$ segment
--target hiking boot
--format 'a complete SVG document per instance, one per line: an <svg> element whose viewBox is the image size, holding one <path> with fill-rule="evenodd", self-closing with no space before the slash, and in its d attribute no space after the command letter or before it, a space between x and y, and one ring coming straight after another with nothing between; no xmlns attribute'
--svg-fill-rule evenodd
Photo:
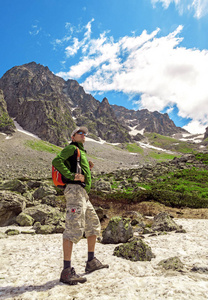
<svg viewBox="0 0 208 300"><path fill-rule="evenodd" d="M84 277L80 277L82 276L77 275L74 268L68 267L70 268L63 269L61 273L60 282L66 283L70 285L76 285L78 283L83 283L87 281L88 280Z"/></svg>
<svg viewBox="0 0 208 300"><path fill-rule="evenodd" d="M109 265L105 264L105 265L100 262L95 256L91 261L87 261L87 262L85 270L86 273L90 273L97 270L105 268L109 268Z"/></svg>

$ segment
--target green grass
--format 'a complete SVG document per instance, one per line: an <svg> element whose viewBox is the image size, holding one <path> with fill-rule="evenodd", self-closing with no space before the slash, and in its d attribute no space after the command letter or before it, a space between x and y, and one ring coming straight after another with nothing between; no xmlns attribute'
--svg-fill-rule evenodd
<svg viewBox="0 0 208 300"><path fill-rule="evenodd" d="M40 140L35 141L27 140L25 143L26 146L34 150L39 151L47 152L52 153L58 154L62 149L62 148L44 141Z"/></svg>
<svg viewBox="0 0 208 300"><path fill-rule="evenodd" d="M160 153L154 151L150 151L148 155L149 157L159 160L163 161L166 160L171 160L175 157L179 157L182 155L169 154L164 152L160 152Z"/></svg>
<svg viewBox="0 0 208 300"><path fill-rule="evenodd" d="M154 133L145 133L144 135L147 137L151 145L161 148L182 153L190 153L194 151L196 146L194 144L190 144L186 142L182 141L169 137Z"/></svg>
<svg viewBox="0 0 208 300"><path fill-rule="evenodd" d="M208 165L208 154L206 153L197 153L195 156L196 159L203 162L203 163Z"/></svg>
<svg viewBox="0 0 208 300"><path fill-rule="evenodd" d="M130 143L126 145L126 149L130 152L143 154L141 153L143 153L143 149L135 143Z"/></svg>

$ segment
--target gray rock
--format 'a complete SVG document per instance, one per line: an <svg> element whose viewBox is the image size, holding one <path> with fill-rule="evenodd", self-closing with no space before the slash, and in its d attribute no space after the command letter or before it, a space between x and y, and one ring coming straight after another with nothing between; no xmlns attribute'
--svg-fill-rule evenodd
<svg viewBox="0 0 208 300"><path fill-rule="evenodd" d="M95 182L95 189L98 191L106 191L110 192L111 190L111 186L110 182L105 181L102 179L101 179Z"/></svg>
<svg viewBox="0 0 208 300"><path fill-rule="evenodd" d="M50 234L54 233L55 226L51 224L49 225L41 225L39 222L37 225L36 223L35 229L34 227L36 234Z"/></svg>
<svg viewBox="0 0 208 300"><path fill-rule="evenodd" d="M180 259L177 257L170 257L172 258L165 259L159 262L158 265L163 267L166 271L167 270L182 271L184 266Z"/></svg>
<svg viewBox="0 0 208 300"><path fill-rule="evenodd" d="M181 227L177 225L173 219L165 212L162 212L160 213L154 217L154 219L152 227L153 231L173 231L181 229Z"/></svg>
<svg viewBox="0 0 208 300"><path fill-rule="evenodd" d="M18 215L22 212L25 207L25 204L26 202L24 197L13 192L9 191L0 191L0 226L4 226L11 225L15 220L17 215Z"/></svg>
<svg viewBox="0 0 208 300"><path fill-rule="evenodd" d="M156 256L152 253L152 252L151 248L140 239L132 238L128 243L118 246L114 249L114 251L113 255L116 256L124 258L128 260L135 261L149 261Z"/></svg>
<svg viewBox="0 0 208 300"><path fill-rule="evenodd" d="M106 210L101 207L94 207L95 210L97 214L100 221L101 221L106 218Z"/></svg>
<svg viewBox="0 0 208 300"><path fill-rule="evenodd" d="M124 218L130 218L131 220L131 225L134 226L140 223L144 220L143 216L139 213L135 211L128 211L122 214L123 219Z"/></svg>
<svg viewBox="0 0 208 300"><path fill-rule="evenodd" d="M193 272L201 273L208 274L208 266L199 266L195 265L191 270Z"/></svg>
<svg viewBox="0 0 208 300"><path fill-rule="evenodd" d="M17 179L14 179L10 180L6 180L0 183L0 190L8 190L18 192L22 194L26 192L27 190L27 185L24 183Z"/></svg>
<svg viewBox="0 0 208 300"><path fill-rule="evenodd" d="M34 222L34 220L31 216L26 214L23 212L22 212L17 216L16 221L20 226L32 226Z"/></svg>
<svg viewBox="0 0 208 300"><path fill-rule="evenodd" d="M20 234L20 231L16 229L9 229L5 231L5 235L6 234L9 236L11 236Z"/></svg>
<svg viewBox="0 0 208 300"><path fill-rule="evenodd" d="M56 195L57 193L55 189L53 187L45 185L42 185L34 191L33 195L34 199L41 199L49 195Z"/></svg>
<svg viewBox="0 0 208 300"><path fill-rule="evenodd" d="M131 225L131 220L130 218L114 217L109 221L108 227L107 225L106 229L103 231L102 238L102 243L107 244L111 244L124 243L128 241L133 235L133 229Z"/></svg>
<svg viewBox="0 0 208 300"><path fill-rule="evenodd" d="M58 224L59 220L60 220L63 218L63 214L60 212L58 208L54 208L45 204L39 204L38 206L26 208L24 211L24 213L31 216L35 221L36 222L40 222L41 225L50 224Z"/></svg>

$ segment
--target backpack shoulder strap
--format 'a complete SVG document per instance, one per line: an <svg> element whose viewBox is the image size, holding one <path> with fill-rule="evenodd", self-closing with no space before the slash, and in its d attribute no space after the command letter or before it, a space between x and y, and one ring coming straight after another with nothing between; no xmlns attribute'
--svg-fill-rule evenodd
<svg viewBox="0 0 208 300"><path fill-rule="evenodd" d="M77 147L76 146L77 150L77 161L80 161L81 153L80 154L80 149Z"/></svg>

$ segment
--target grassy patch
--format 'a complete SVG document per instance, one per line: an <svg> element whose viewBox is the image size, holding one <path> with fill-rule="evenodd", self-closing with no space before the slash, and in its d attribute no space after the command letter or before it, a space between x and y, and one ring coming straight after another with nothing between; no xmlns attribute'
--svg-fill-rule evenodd
<svg viewBox="0 0 208 300"><path fill-rule="evenodd" d="M143 149L135 143L130 143L126 145L126 149L130 152L143 154L141 153L143 153Z"/></svg>
<svg viewBox="0 0 208 300"><path fill-rule="evenodd" d="M148 155L149 157L162 161L167 160L171 160L175 157L180 157L181 155L168 154L168 153L163 152L159 153L154 151L150 151Z"/></svg>
<svg viewBox="0 0 208 300"><path fill-rule="evenodd" d="M35 141L27 140L25 143L26 146L34 150L39 151L47 152L52 153L58 154L62 149L62 148L44 141L40 140Z"/></svg>
<svg viewBox="0 0 208 300"><path fill-rule="evenodd" d="M182 141L169 137L154 133L145 133L145 136L149 138L148 139L151 145L161 148L182 153L190 153L194 151L195 151L196 146L194 144L190 144L186 142Z"/></svg>

